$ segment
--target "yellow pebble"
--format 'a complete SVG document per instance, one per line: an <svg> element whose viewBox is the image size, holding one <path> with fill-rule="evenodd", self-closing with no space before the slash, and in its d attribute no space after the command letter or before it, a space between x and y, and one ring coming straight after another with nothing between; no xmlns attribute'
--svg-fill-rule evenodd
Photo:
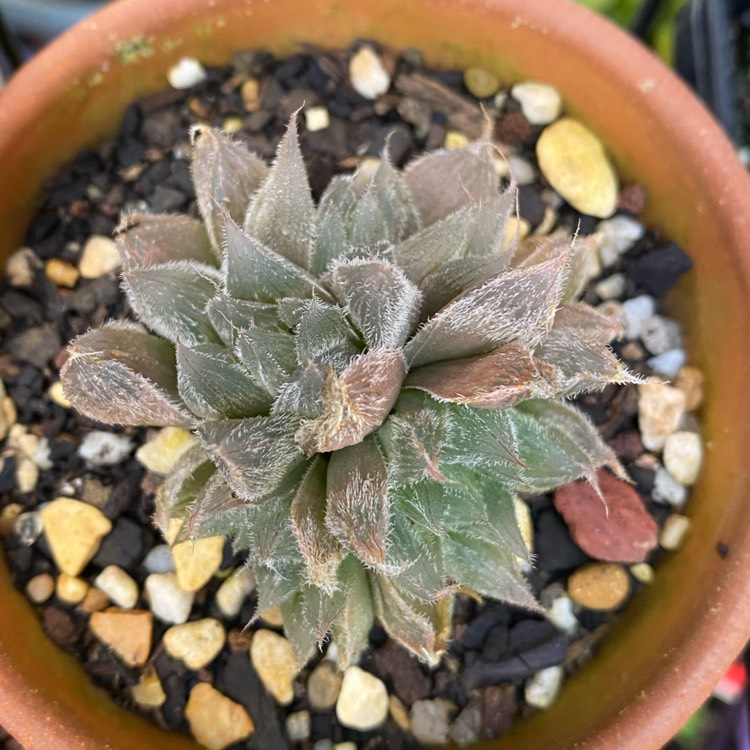
<svg viewBox="0 0 750 750"><path fill-rule="evenodd" d="M582 213L599 218L609 218L616 209L619 188L617 176L606 154L602 143L591 131L578 121L571 118L562 118L545 128L538 140L536 149L540 169L549 183L565 200Z"/></svg>
<svg viewBox="0 0 750 750"><path fill-rule="evenodd" d="M630 583L627 574L622 566L614 563L602 563L598 562L586 565L574 572L568 580L568 593L573 600L582 606L592 610L603 611L610 611L616 609L623 604L629 593Z"/></svg>
<svg viewBox="0 0 750 750"><path fill-rule="evenodd" d="M71 408L72 404L67 398L64 393L62 383L61 381L55 381L49 388L47 393L49 397L53 402L62 407L67 409Z"/></svg>
<svg viewBox="0 0 750 750"><path fill-rule="evenodd" d="M46 263L45 270L45 274L57 287L74 288L80 275L79 271L73 264L58 258L52 258Z"/></svg>
<svg viewBox="0 0 750 750"><path fill-rule="evenodd" d="M444 146L447 149L457 149L465 147L469 144L469 138L464 134L458 131L450 130L445 133Z"/></svg>

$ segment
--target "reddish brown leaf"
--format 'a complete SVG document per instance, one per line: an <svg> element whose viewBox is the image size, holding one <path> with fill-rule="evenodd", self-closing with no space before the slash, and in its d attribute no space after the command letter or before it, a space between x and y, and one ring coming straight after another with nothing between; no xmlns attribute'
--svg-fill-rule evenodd
<svg viewBox="0 0 750 750"><path fill-rule="evenodd" d="M508 344L489 353L463 359L436 363L418 368L410 373L405 382L404 386L425 390L439 400L491 409L505 409L527 398L550 396L552 389L547 380L554 376L554 367L535 361L527 349L517 344Z"/></svg>
<svg viewBox="0 0 750 750"><path fill-rule="evenodd" d="M319 418L305 422L297 433L295 439L305 453L328 452L356 444L382 424L396 401L406 372L404 361L400 349L375 349L359 356L340 376L330 370L323 390L324 414Z"/></svg>

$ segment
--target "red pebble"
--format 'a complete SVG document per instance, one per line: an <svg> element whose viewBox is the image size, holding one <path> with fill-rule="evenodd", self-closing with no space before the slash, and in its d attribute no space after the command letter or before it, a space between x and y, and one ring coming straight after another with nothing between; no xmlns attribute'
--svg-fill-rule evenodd
<svg viewBox="0 0 750 750"><path fill-rule="evenodd" d="M647 195L645 188L639 184L629 184L622 187L619 194L617 207L621 210L636 216L640 215L646 207Z"/></svg>
<svg viewBox="0 0 750 750"><path fill-rule="evenodd" d="M630 563L642 562L658 542L658 524L648 512L636 489L604 470L600 470L597 475L603 498L599 496L593 487L584 479L559 487L554 494L554 505L564 519L575 542L592 558L603 561Z"/></svg>

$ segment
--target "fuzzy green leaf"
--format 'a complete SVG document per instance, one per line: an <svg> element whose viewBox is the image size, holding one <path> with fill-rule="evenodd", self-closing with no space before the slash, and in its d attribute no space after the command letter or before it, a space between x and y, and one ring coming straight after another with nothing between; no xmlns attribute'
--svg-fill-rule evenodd
<svg viewBox="0 0 750 750"><path fill-rule="evenodd" d="M311 265L311 272L317 276L324 275L333 260L345 253L350 243L350 233L352 218L357 202L357 195L353 187L351 176L336 175L332 178L321 197L316 217L316 228Z"/></svg>
<svg viewBox="0 0 750 750"><path fill-rule="evenodd" d="M284 634L291 645L295 655L298 669L302 668L312 657L315 653L317 644L316 631L315 625L305 606L305 595L306 589L296 591L288 598L279 605L284 625Z"/></svg>
<svg viewBox="0 0 750 750"><path fill-rule="evenodd" d="M380 208L388 229L387 240L391 245L400 242L403 238L412 234L420 229L421 221L412 194L400 173L394 168L390 162L388 143L387 142L378 169L373 179L373 184Z"/></svg>
<svg viewBox="0 0 750 750"><path fill-rule="evenodd" d="M342 371L346 366L361 350L361 343L357 334L350 325L342 308L313 299L305 302L305 309L299 313L299 321L295 327L295 344L297 361L302 365L312 362L331 366L338 372Z"/></svg>
<svg viewBox="0 0 750 750"><path fill-rule="evenodd" d="M130 323L108 323L75 339L69 346L70 355L61 372L61 378L66 396L80 412L95 420L109 424L192 426L193 419L182 403L178 391L174 347L166 341L148 333L138 326Z"/></svg>
<svg viewBox="0 0 750 750"><path fill-rule="evenodd" d="M329 370L323 392L324 411L321 417L303 422L295 437L302 450L308 455L333 451L358 443L382 424L397 399L405 373L403 358L399 350L391 349L377 349L361 354L340 376Z"/></svg>
<svg viewBox="0 0 750 750"><path fill-rule="evenodd" d="M176 348L177 356L178 384L181 397L193 413L204 419L237 418L259 415L270 408L270 400L266 392L257 385L245 369L240 366L230 352L218 344L205 344L190 348L178 343Z"/></svg>
<svg viewBox="0 0 750 750"><path fill-rule="evenodd" d="M524 463L521 479L520 488L532 492L546 492L558 486L584 477L596 486L596 470L606 465L622 477L624 473L612 450L604 443L590 420L578 410L560 401L548 401L531 399L503 412L512 421L519 455Z"/></svg>
<svg viewBox="0 0 750 750"><path fill-rule="evenodd" d="M453 483L447 486L445 501L445 528L449 533L458 532L500 547L523 559L528 560L528 550L522 537L516 516L514 496L509 487L508 482L491 469L485 467L470 469L464 466L455 465L446 469Z"/></svg>
<svg viewBox="0 0 750 750"><path fill-rule="evenodd" d="M367 644L368 635L375 619L369 577L360 562L350 555L339 565L339 589L343 604L340 615L332 627L332 638L338 648L338 664L340 669L346 668L358 655Z"/></svg>
<svg viewBox="0 0 750 750"><path fill-rule="evenodd" d="M234 492L246 500L256 500L274 491L290 469L303 460L294 443L294 423L287 418L280 416L241 419L205 421L198 428L198 433L207 450L219 465Z"/></svg>
<svg viewBox="0 0 750 750"><path fill-rule="evenodd" d="M429 664L435 666L445 649L447 635L450 628L449 606L442 602L434 604L424 603L403 594L393 582L383 575L372 573L370 575L376 614L388 634Z"/></svg>
<svg viewBox="0 0 750 750"><path fill-rule="evenodd" d="M222 292L208 302L206 310L209 320L226 346L234 348L237 334L241 329L255 327L271 331L275 331L280 329L276 306L272 304L233 299Z"/></svg>
<svg viewBox="0 0 750 750"><path fill-rule="evenodd" d="M291 510L292 527L307 573L309 583L331 593L335 590L337 578L336 570L344 556L343 550L325 525L326 507L326 481L327 463L316 456L295 496Z"/></svg>
<svg viewBox="0 0 750 750"><path fill-rule="evenodd" d="M410 163L403 172L404 179L413 197L424 224L429 225L463 207L478 204L497 195L499 182L494 165L494 147L487 141L477 141L464 148L449 150L439 150L429 153Z"/></svg>
<svg viewBox="0 0 750 750"><path fill-rule="evenodd" d="M301 268L309 268L315 221L315 209L298 140L295 114L293 115L278 148L276 158L266 179L258 191L247 213L244 224L245 231L262 246L269 248Z"/></svg>
<svg viewBox="0 0 750 750"><path fill-rule="evenodd" d="M476 220L477 206L470 205L463 207L432 224L409 236L392 249L392 258L412 282L419 284L430 274L452 259L463 257L467 248L472 226Z"/></svg>
<svg viewBox="0 0 750 750"><path fill-rule="evenodd" d="M399 487L413 484L427 478L439 481L445 481L445 477L440 468L441 451L447 439L449 427L445 412L439 409L426 408L392 415L376 434L383 446L387 460L389 481L392 486Z"/></svg>
<svg viewBox="0 0 750 750"><path fill-rule="evenodd" d="M451 429L451 438L444 451L446 461L471 467L489 466L502 477L516 478L524 465L520 457L517 443L515 422L509 415L509 410L487 410L457 405L448 407Z"/></svg>
<svg viewBox="0 0 750 750"><path fill-rule="evenodd" d="M162 337L174 343L179 339L188 345L207 343L219 343L219 338L210 322L206 310L207 303L216 295L221 279L219 272L214 268L191 261L172 261L167 263L129 271L122 274L123 285L131 305L141 322Z"/></svg>
<svg viewBox="0 0 750 750"><path fill-rule="evenodd" d="M295 349L295 342L292 335L279 329L274 330L253 326L242 330L236 334L235 353L258 385L271 397L276 395L280 387L288 381L290 375L296 366Z"/></svg>
<svg viewBox="0 0 750 750"><path fill-rule="evenodd" d="M458 583L484 596L488 596L536 612L543 611L536 601L521 573L513 553L496 544L492 544L467 534L453 533L442 540L443 557L446 569Z"/></svg>
<svg viewBox="0 0 750 750"><path fill-rule="evenodd" d="M304 571L293 532L290 518L291 508L297 486L302 479L306 466L299 463L281 481L276 490L260 501L248 504L239 510L241 516L231 529L234 539L235 548L245 550L251 566L266 565L281 572L299 570L302 574L298 588L304 584Z"/></svg>
<svg viewBox="0 0 750 750"><path fill-rule="evenodd" d="M582 293L591 275L592 265L596 260L598 242L595 235L571 238L566 232L559 230L551 235L537 238L528 238L525 243L528 247L525 254L519 257L514 264L518 268L533 266L564 254L567 255L567 264L566 277L561 298L561 304L568 303L578 298Z"/></svg>
<svg viewBox="0 0 750 750"><path fill-rule="evenodd" d="M283 297L310 297L316 294L325 300L330 300L330 296L309 273L273 249L266 246L259 240L247 234L225 214L222 223L224 242L224 277L226 289L230 296L244 300L264 302L273 302Z"/></svg>
<svg viewBox="0 0 750 750"><path fill-rule="evenodd" d="M496 276L505 270L508 264L507 257L500 255L459 258L448 261L423 279L419 285L423 298L421 310L421 321L427 319L464 292Z"/></svg>
<svg viewBox="0 0 750 750"><path fill-rule="evenodd" d="M216 467L201 446L194 446L180 456L172 470L158 490L156 496L156 509L153 521L165 539L170 539L171 521L184 522L188 514L188 510L204 486L216 472Z"/></svg>
<svg viewBox="0 0 750 750"><path fill-rule="evenodd" d="M299 368L279 390L271 412L273 413L294 415L309 420L320 418L324 410L323 397L323 392L326 382L328 371L321 366L311 361L303 367Z"/></svg>
<svg viewBox="0 0 750 750"><path fill-rule="evenodd" d="M405 348L407 362L412 367L479 354L507 343L517 343L532 348L545 339L553 322L563 285L566 256L562 255L531 268L512 270L501 274L466 292L447 305L423 325Z"/></svg>
<svg viewBox="0 0 750 750"><path fill-rule="evenodd" d="M382 347L394 348L402 346L413 331L418 321L421 298L421 294L400 269L387 261L355 259L336 263L332 272L333 286L340 303L346 305L354 323L363 335L367 346L371 349Z"/></svg>
<svg viewBox="0 0 750 750"><path fill-rule="evenodd" d="M222 243L222 212L227 212L235 222L242 224L252 197L268 174L268 167L260 158L216 129L197 126L192 130L193 150L192 170L199 210L203 218L214 248L219 256Z"/></svg>
<svg viewBox="0 0 750 750"><path fill-rule="evenodd" d="M598 312L586 305L575 304L565 306L558 311L550 334L534 355L557 370L554 379L559 394L571 395L603 386L608 383L626 384L640 382L638 378L630 373L625 366L606 345L612 338L621 333L621 327L617 321Z"/></svg>
<svg viewBox="0 0 750 750"><path fill-rule="evenodd" d="M212 252L211 243L204 226L200 221L187 216L134 213L123 217L117 229L116 243L120 254L123 269L127 271L176 260L192 260L206 265L217 266L216 258Z"/></svg>
<svg viewBox="0 0 750 750"><path fill-rule="evenodd" d="M300 565L289 565L281 566L277 569L260 564L252 567L256 578L257 603L256 616L276 606L280 606L297 592L305 585L304 568Z"/></svg>
<svg viewBox="0 0 750 750"><path fill-rule="evenodd" d="M503 409L530 397L549 397L555 394L549 381L556 373L554 368L534 359L526 348L517 344L508 344L488 353L464 359L433 363L413 370L404 382L404 386L424 390L438 400L463 404L486 409Z"/></svg>
<svg viewBox="0 0 750 750"><path fill-rule="evenodd" d="M236 521L244 520L237 510L245 507L246 503L233 494L220 472L216 472L203 485L197 493L194 500L187 509L186 519L180 532L177 537L176 542L212 536L229 536Z"/></svg>
<svg viewBox="0 0 750 750"><path fill-rule="evenodd" d="M452 588L445 576L440 543L437 536L419 525L414 524L405 516L401 516L394 512L391 524L389 557L384 568L402 593L421 602L431 603L451 593Z"/></svg>
<svg viewBox="0 0 750 750"><path fill-rule="evenodd" d="M387 473L384 461L374 440L370 439L335 452L330 457L326 486L327 508L325 520L326 527L342 546L352 551L368 565L375 566L383 563L387 552L390 509L387 487Z"/></svg>

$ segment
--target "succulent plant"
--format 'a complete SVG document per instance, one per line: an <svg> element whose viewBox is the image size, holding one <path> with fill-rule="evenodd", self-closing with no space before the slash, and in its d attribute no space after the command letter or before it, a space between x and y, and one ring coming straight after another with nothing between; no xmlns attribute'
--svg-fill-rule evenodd
<svg viewBox="0 0 750 750"><path fill-rule="evenodd" d="M435 662L449 637L452 597L459 590L538 610L522 571L530 556L516 520L516 494L542 492L584 476L594 483L600 466L623 471L588 419L565 400L572 394L633 379L607 345L620 328L616 322L577 300L585 283L593 241L556 237L519 244L508 220L515 207L515 189L500 190L493 145L483 139L461 149L430 152L399 171L389 163L387 147L377 169L333 178L316 206L312 199L293 117L271 167L220 132L196 126L192 167L200 216L130 215L119 229L123 284L139 322L110 322L73 340L62 374L65 393L77 409L96 421L127 425L175 425L195 431L199 442L182 456L158 492L156 522L170 542L224 534L245 553L257 580L258 611L280 605L287 635L303 662L331 632L343 666L359 652L376 617L393 637L426 661Z"/></svg>

